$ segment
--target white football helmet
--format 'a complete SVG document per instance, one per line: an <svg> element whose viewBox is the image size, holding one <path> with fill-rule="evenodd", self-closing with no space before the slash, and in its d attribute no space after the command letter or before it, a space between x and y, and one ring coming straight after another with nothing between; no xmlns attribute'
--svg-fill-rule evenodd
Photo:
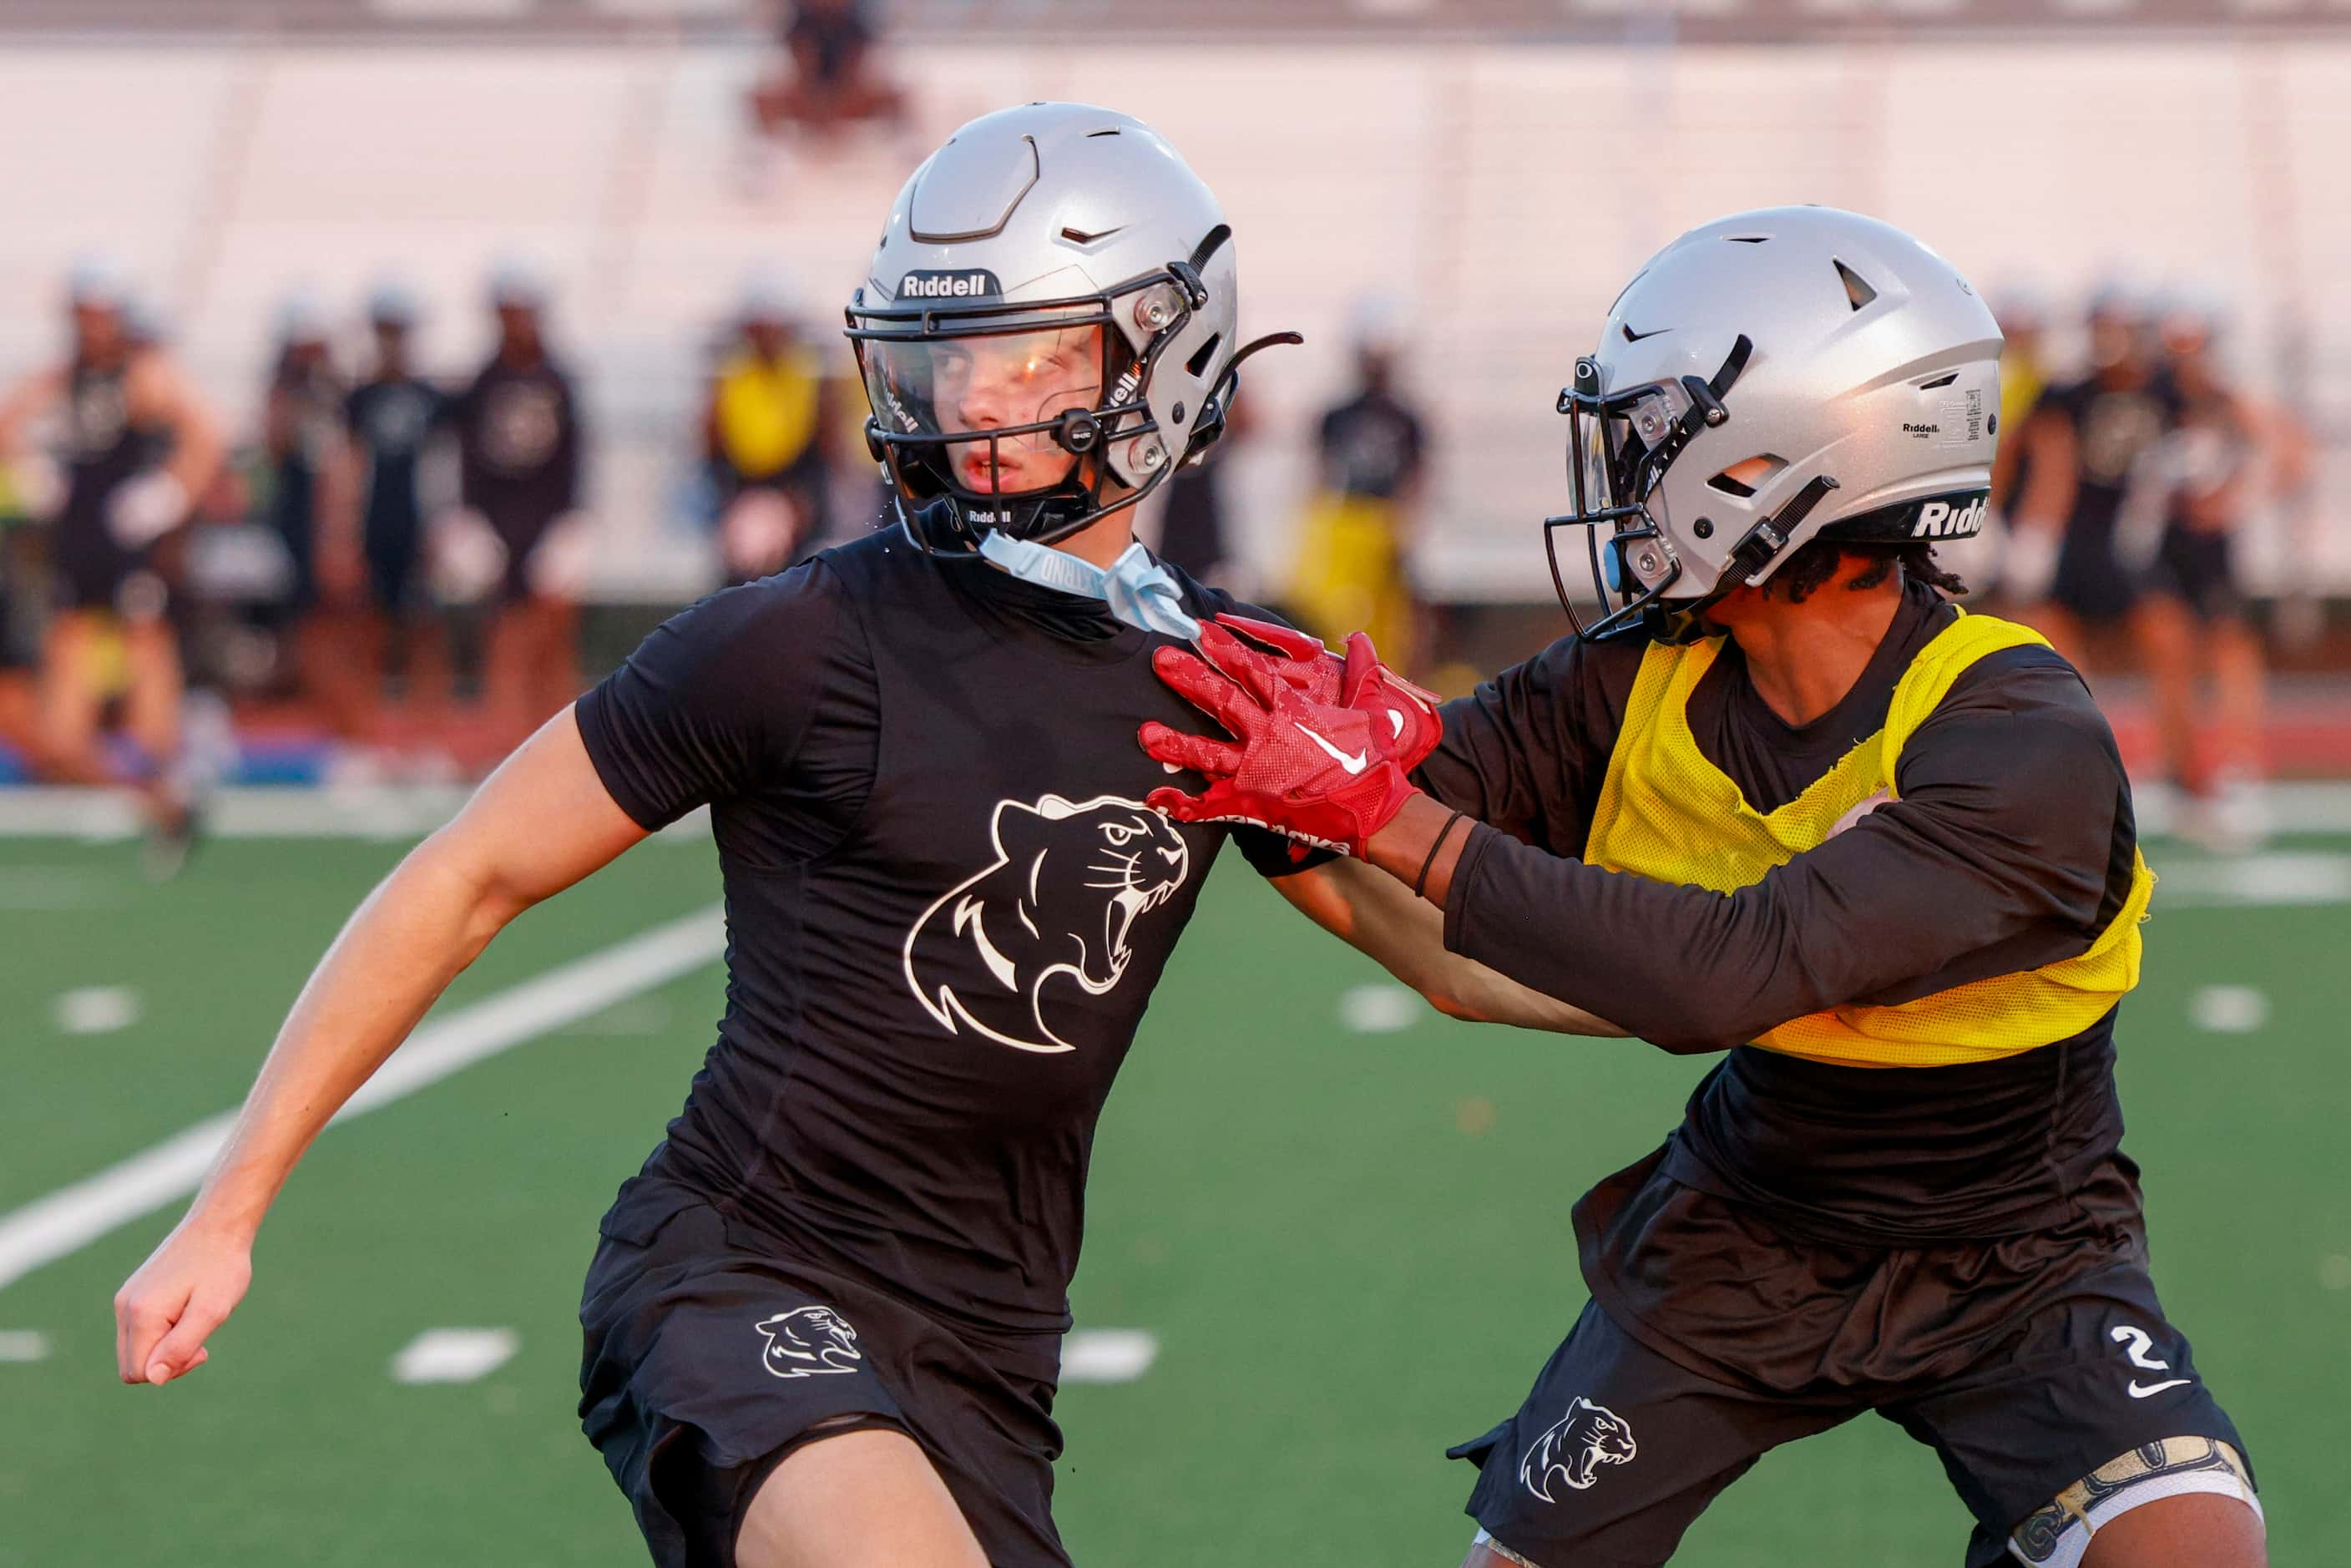
<svg viewBox="0 0 2351 1568"><path fill-rule="evenodd" d="M1553 582L1580 635L1687 635L1706 604L1739 584L1761 585L1810 538L1901 543L1969 538L1982 528L1998 429L2000 331L1988 308L1949 262L1907 234L1876 219L1821 206L1794 206L1735 214L1688 232L1654 256L1624 289L1557 406L1572 421L1567 457L1573 510L1544 521ZM1556 546L1562 528L1582 528L1604 614L1585 626L1569 591Z"/></svg>
<svg viewBox="0 0 2351 1568"><path fill-rule="evenodd" d="M989 531L1049 543L1134 502L1219 436L1242 358L1287 333L1242 348L1237 334L1237 270L1230 230L1214 196L1165 141L1134 117L1076 103L1035 103L987 115L965 126L916 170L900 193L846 318L874 417L867 426L869 446L893 486L900 517L915 543L934 552L967 553ZM980 407L980 366L991 388L1018 387Z"/></svg>

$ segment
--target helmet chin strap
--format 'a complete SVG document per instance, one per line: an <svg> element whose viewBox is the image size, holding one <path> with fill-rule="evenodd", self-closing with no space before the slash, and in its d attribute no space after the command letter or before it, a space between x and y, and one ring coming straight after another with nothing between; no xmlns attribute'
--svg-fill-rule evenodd
<svg viewBox="0 0 2351 1568"><path fill-rule="evenodd" d="M1198 624L1183 608L1180 591L1172 574L1136 540L1107 570L1068 552L992 530L981 538L977 553L1010 576L1056 591L1104 601L1112 615L1128 626L1188 640L1197 635Z"/></svg>

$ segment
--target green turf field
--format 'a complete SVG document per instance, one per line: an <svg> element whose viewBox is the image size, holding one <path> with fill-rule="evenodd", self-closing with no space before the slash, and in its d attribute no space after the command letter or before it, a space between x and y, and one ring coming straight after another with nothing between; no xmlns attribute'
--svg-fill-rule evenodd
<svg viewBox="0 0 2351 1568"><path fill-rule="evenodd" d="M1426 1012L1392 1033L1343 1028L1341 994L1377 977L1228 865L1174 964L1101 1130L1079 1324L1152 1330L1163 1349L1139 1382L1066 1389L1060 1518L1081 1564L1144 1568L1240 1562L1342 1565L1456 1563L1472 1528L1458 1512L1470 1476L1438 1452L1509 1412L1581 1304L1566 1213L1583 1186L1655 1145L1703 1067L1622 1042L1579 1043L1451 1024ZM622 1565L644 1561L625 1506L574 1425L577 1288L599 1213L676 1107L722 1004L715 966L549 1035L325 1134L263 1233L254 1292L198 1375L163 1391L114 1381L109 1295L169 1224L159 1213L0 1290L0 1346L47 1336L47 1356L0 1364L0 1566ZM2351 1167L2340 1130L2351 1071L2340 1057L2351 905L2167 910L2159 894L2143 988L2125 1011L2125 1092L2168 1305L2255 1450L2280 1565L2351 1563L2341 1427L2351 1401ZM216 843L171 887L141 884L130 847L0 841L0 991L10 1002L0 1066L0 1213L95 1172L234 1103L308 964L397 847L349 841ZM1677 1563L1701 1567L1958 1564L1968 1524L1928 1451L1867 1418L1764 1462L1695 1527ZM716 872L706 846L657 841L515 926L452 995L479 998L712 901ZM427 1328L510 1327L520 1352L479 1382L411 1387L388 1375L394 1353ZM52 1020L53 998L82 987L128 987L141 1016L112 1031L68 1034ZM2220 985L2263 992L2268 1017L2241 1033L2197 1027L2197 993Z"/></svg>

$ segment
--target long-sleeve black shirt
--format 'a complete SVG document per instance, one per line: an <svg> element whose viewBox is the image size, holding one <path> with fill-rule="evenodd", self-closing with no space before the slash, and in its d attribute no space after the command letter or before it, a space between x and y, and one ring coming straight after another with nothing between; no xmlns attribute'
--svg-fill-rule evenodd
<svg viewBox="0 0 2351 1568"><path fill-rule="evenodd" d="M1685 1121L1663 1153L1665 1173L1679 1183L1769 1209L1782 1224L1824 1239L1893 1243L2014 1233L2052 1224L2116 1150L2121 1120L2112 1084L2112 1015L2074 1039L1984 1064L1926 1069L1856 1069L1785 1056L1743 1043L1785 1019L1844 1003L1888 1004L2080 955L2120 906L2129 888L2135 832L2126 780L2109 730L2076 673L2052 651L2030 646L1991 655L1967 671L1902 748L1894 799L1825 843L1729 895L1587 867L1579 857L1644 647L1562 641L1446 709L1447 737L1420 776L1435 797L1478 818L1447 896L1447 946L1673 1050L1729 1051L1693 1094ZM1762 812L1786 803L1884 723L1896 682L1955 612L1924 588L1911 590L1869 666L1841 703L1811 725L1785 725L1757 695L1732 643L1693 692L1688 717L1701 752Z"/></svg>

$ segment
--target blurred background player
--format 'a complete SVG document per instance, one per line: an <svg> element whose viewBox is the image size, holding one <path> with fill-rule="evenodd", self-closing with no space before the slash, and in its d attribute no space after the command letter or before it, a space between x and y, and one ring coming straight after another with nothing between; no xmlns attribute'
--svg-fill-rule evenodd
<svg viewBox="0 0 2351 1568"><path fill-rule="evenodd" d="M2210 300L2181 297L2161 311L2157 324L2173 423L2131 505L2155 512L2159 541L2148 591L2184 612L2190 623L2186 657L2152 664L2158 729L2168 771L2188 798L2182 828L2216 849L2249 849L2263 836L2260 791L2265 677L2261 641L2249 618L2235 552L2236 537L2261 479L2261 443L2254 413L2228 380L2215 344L2220 311ZM2210 672L2213 701L2199 712L2198 677Z"/></svg>
<svg viewBox="0 0 2351 1568"><path fill-rule="evenodd" d="M358 715L347 686L348 652L335 607L348 602L357 584L356 549L348 527L347 467L342 459L344 388L331 363L327 321L316 298L306 292L291 296L278 310L275 360L262 413L263 495L267 524L283 547L290 572L276 625L281 659L279 686L308 697L333 727L346 729Z"/></svg>
<svg viewBox="0 0 2351 1568"><path fill-rule="evenodd" d="M543 333L548 288L535 269L511 262L496 270L490 287L498 340L489 361L445 411L458 443L462 506L439 520L434 542L444 600L470 611L493 605L486 672L487 700L496 722L520 735L569 701L579 689L572 645L577 612L572 552L579 542L582 431L571 379L549 351ZM481 688L470 622L459 673L460 695L477 695Z"/></svg>
<svg viewBox="0 0 2351 1568"><path fill-rule="evenodd" d="M384 700L396 702L407 696L414 636L424 609L421 577L424 512L419 487L423 455L442 415L443 394L411 364L410 340L417 312L413 296L398 283L385 282L370 294L368 309L375 358L369 374L350 392L344 412L349 455L356 471L350 489L360 507L359 535L370 615L371 667L377 673Z"/></svg>
<svg viewBox="0 0 2351 1568"><path fill-rule="evenodd" d="M720 551L728 584L752 580L781 570L803 557L828 530L831 476L825 435L833 415L819 352L799 335L778 280L762 276L747 287L737 317L738 339L716 374L705 417L705 450L720 502Z"/></svg>
<svg viewBox="0 0 2351 1568"><path fill-rule="evenodd" d="M2149 528L2125 529L2126 503L2135 486L2152 478L2147 465L2174 424L2177 396L2159 372L2144 301L2122 286L2108 284L2093 296L2087 319L2090 368L2083 379L2046 390L2022 431L2031 484L2018 498L2014 527L2020 541L2010 570L2015 598L2032 607L2029 617L2076 664L2084 662L2086 641L2119 632L2126 636L2151 674L2187 659L2189 625L2178 603L2145 592L2159 538Z"/></svg>
<svg viewBox="0 0 2351 1568"><path fill-rule="evenodd" d="M1999 449L1993 467L1989 521L1981 534L1940 547L1950 570L1973 582L1989 584L1992 594L2008 600L2020 586L2035 596L2045 589L2047 572L2054 559L2054 531L2044 528L2022 544L2025 556L2038 562L2029 566L2022 582L2010 560L2018 515L2051 517L2063 502L2052 495L2045 476L2037 490L2023 434L2050 385L2047 304L2036 289L2011 283L1990 300L2004 339L2000 361Z"/></svg>
<svg viewBox="0 0 2351 1568"><path fill-rule="evenodd" d="M1318 433L1319 486L1304 522L1289 605L1304 625L1332 642L1356 629L1366 632L1397 669L1412 668L1416 605L1405 561L1422 492L1426 459L1424 421L1393 389L1403 347L1401 309L1394 301L1369 298L1355 306L1352 325L1357 378L1356 392L1322 416Z"/></svg>
<svg viewBox="0 0 2351 1568"><path fill-rule="evenodd" d="M879 29L870 0L800 0L789 7L782 26L782 40L789 64L760 83L751 97L753 115L760 129L772 136L793 127L827 136L862 121L903 122L906 99L901 88L879 68L873 53Z"/></svg>
<svg viewBox="0 0 2351 1568"><path fill-rule="evenodd" d="M29 756L35 745L39 641L42 620L41 596L45 583L40 524L11 465L0 462L0 744L19 757Z"/></svg>
<svg viewBox="0 0 2351 1568"><path fill-rule="evenodd" d="M194 822L187 781L179 770L183 674L157 546L187 520L193 499L209 487L221 466L224 447L216 422L161 347L132 334L128 287L111 263L94 261L78 267L68 287L72 340L67 362L29 376L0 403L0 455L19 474L41 472L47 455L36 445L44 424L53 431L57 478L48 550L52 612L42 643L33 755L39 775L57 783L105 784L118 777L101 745L101 725L118 700L123 727L140 749L134 776L151 827L149 871L168 876L183 862Z"/></svg>

